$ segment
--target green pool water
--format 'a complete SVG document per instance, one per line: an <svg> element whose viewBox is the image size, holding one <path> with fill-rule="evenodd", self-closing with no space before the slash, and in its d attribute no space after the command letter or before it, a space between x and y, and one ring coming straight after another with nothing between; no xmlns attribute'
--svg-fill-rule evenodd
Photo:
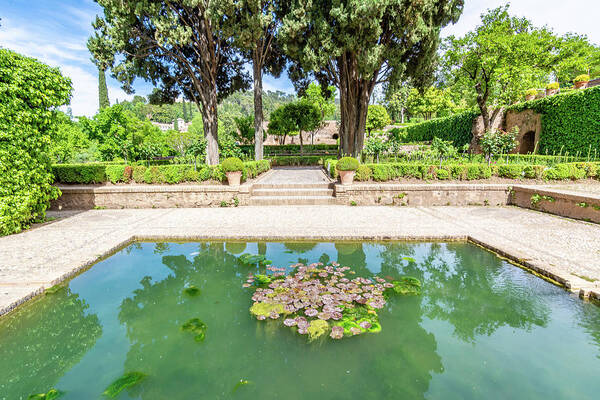
<svg viewBox="0 0 600 400"><path fill-rule="evenodd" d="M0 399L26 399L28 395L56 388L64 392L62 399L100 399L105 388L125 372L139 371L149 375L143 382L120 393L119 399L535 399L597 399L600 395L600 306L587 303L473 245L462 243L210 243L143 243L130 246L70 281L67 287L52 295L43 296L0 320ZM287 266L298 261L308 263L337 261L364 276L376 274L393 277L408 275L419 278L424 285L421 297L393 297L379 313L383 331L335 341L329 339L312 343L277 322L256 321L249 313L252 290L241 288L251 268L239 265L235 259L244 252L265 254L276 266ZM197 316L208 326L205 342L197 343L189 332L181 332L180 325ZM181 291L192 284L202 290L198 297L188 297ZM250 383L235 387L240 380Z"/></svg>

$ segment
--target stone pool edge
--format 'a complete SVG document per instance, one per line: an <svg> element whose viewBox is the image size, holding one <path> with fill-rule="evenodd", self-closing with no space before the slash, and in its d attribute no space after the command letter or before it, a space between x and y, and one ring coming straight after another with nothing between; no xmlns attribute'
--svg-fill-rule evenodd
<svg viewBox="0 0 600 400"><path fill-rule="evenodd" d="M389 241L422 242L434 241L447 242L463 242L475 244L507 260L517 267L524 269L531 273L556 285L562 287L584 299L600 300L600 288L594 283L542 262L528 259L526 255L520 255L516 249L506 249L501 246L495 245L471 235L326 235L308 235L304 236L292 235L197 235L134 235L113 245L107 250L98 254L47 284L43 284L17 300L0 309L0 318L4 317L29 301L43 294L48 288L62 283L91 268L98 263L133 243L140 242L166 241L179 242L208 241L208 240L223 241L233 240L238 241L315 241L319 242L346 241L369 241L384 242Z"/></svg>

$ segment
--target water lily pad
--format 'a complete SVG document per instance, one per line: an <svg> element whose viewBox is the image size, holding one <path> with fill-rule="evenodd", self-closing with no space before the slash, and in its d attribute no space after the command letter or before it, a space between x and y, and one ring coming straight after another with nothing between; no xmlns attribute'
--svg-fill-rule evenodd
<svg viewBox="0 0 600 400"><path fill-rule="evenodd" d="M29 396L28 395L28 400L53 400L57 399L63 395L65 393L54 389L50 389L47 393L33 394Z"/></svg>
<svg viewBox="0 0 600 400"><path fill-rule="evenodd" d="M190 332L196 335L194 338L196 342L200 342L204 341L206 335L207 325L198 318L194 318L189 320L181 326L181 330L186 332Z"/></svg>
<svg viewBox="0 0 600 400"><path fill-rule="evenodd" d="M141 372L128 372L110 384L107 388L102 394L108 397L115 398L122 391L127 388L131 387L140 383L147 375Z"/></svg>
<svg viewBox="0 0 600 400"><path fill-rule="evenodd" d="M195 286L190 286L186 288L183 291L185 294L191 297L194 297L200 295L201 292L200 289Z"/></svg>
<svg viewBox="0 0 600 400"><path fill-rule="evenodd" d="M410 263L416 263L416 260L414 258L410 257L402 257L402 259L409 262Z"/></svg>

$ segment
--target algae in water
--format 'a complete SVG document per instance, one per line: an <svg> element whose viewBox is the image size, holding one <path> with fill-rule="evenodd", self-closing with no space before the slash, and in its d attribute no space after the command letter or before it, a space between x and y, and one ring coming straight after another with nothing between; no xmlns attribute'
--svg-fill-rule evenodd
<svg viewBox="0 0 600 400"><path fill-rule="evenodd" d="M127 388L131 387L140 383L146 376L146 374L139 372L128 372L110 384L107 388L102 394L111 398L115 398L120 392Z"/></svg>

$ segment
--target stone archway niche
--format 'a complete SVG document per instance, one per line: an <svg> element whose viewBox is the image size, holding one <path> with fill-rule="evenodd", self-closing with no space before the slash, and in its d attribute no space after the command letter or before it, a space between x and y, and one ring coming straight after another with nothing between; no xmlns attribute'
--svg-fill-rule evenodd
<svg viewBox="0 0 600 400"><path fill-rule="evenodd" d="M530 154L538 151L538 145L540 138L541 128L541 114L537 113L532 110L525 110L520 112L508 111L505 118L505 131L511 131L515 126L519 128L519 133L517 137L518 144L513 153L522 154Z"/></svg>

